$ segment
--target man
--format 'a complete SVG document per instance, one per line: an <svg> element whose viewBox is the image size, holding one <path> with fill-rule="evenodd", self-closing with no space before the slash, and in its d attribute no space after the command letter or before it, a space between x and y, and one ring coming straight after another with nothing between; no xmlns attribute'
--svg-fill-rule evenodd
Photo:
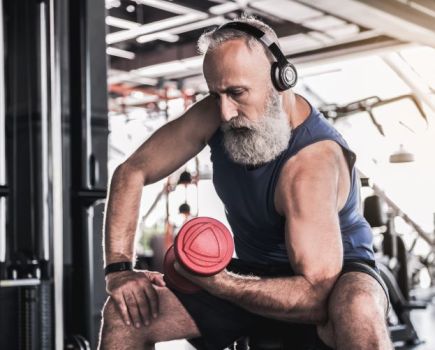
<svg viewBox="0 0 435 350"><path fill-rule="evenodd" d="M263 330L276 331L275 337L284 336L284 349L391 349L385 318L388 307L388 297L373 261L372 238L369 226L358 212L359 198L354 165L355 157L337 131L302 97L287 89L295 84L296 76L293 66L283 61L282 54L276 49L277 36L266 24L251 18L242 18L213 32L204 34L198 43L205 54L203 68L210 95L194 105L179 118L162 127L124 163L118 167L113 175L106 213L105 244L108 300L104 308L101 341L101 349L135 349L152 348L156 342L185 338L201 349L223 349L242 336L254 336ZM189 274L176 264L176 270L203 288L201 293L187 295L166 287L161 274L147 271L131 271L130 265L134 258L134 236L142 187L170 174L199 152L206 144L210 144L215 187L226 208L227 216L233 232L238 260L234 260L227 269L212 277L200 277Z"/></svg>

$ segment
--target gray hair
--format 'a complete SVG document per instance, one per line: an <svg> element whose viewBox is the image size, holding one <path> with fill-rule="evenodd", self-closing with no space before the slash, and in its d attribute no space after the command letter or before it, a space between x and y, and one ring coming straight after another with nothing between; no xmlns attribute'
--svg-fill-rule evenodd
<svg viewBox="0 0 435 350"><path fill-rule="evenodd" d="M243 38L250 51L254 49L260 45L271 63L275 61L275 59L271 52L257 39L247 33L231 28L226 28L218 31L216 27L215 29L203 33L198 40L197 45L199 53L204 55L209 51L211 51L227 41ZM246 23L263 31L274 41L278 42L278 37L272 28L263 22L252 16L242 16L242 17L234 19L233 22L239 22Z"/></svg>

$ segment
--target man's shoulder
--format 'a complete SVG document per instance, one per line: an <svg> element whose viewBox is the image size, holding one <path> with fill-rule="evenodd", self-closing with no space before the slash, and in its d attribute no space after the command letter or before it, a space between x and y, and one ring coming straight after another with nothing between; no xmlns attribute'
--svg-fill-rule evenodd
<svg viewBox="0 0 435 350"><path fill-rule="evenodd" d="M283 215L284 211L284 204L289 197L293 196L301 188L314 187L328 178L339 169L340 155L340 147L335 141L329 140L322 140L306 147L290 158L285 162L281 170L275 192L275 204L277 211Z"/></svg>
<svg viewBox="0 0 435 350"><path fill-rule="evenodd" d="M212 97L208 96L189 107L178 120L184 126L180 129L185 135L189 135L193 137L197 135L204 141L205 145L213 135L220 124L219 112L215 102Z"/></svg>
<svg viewBox="0 0 435 350"><path fill-rule="evenodd" d="M336 162L342 153L342 148L336 141L327 139L312 143L313 144L308 145L300 150L293 156L288 159L284 164L280 173L289 175L290 180L300 173L317 169L320 166L325 163Z"/></svg>

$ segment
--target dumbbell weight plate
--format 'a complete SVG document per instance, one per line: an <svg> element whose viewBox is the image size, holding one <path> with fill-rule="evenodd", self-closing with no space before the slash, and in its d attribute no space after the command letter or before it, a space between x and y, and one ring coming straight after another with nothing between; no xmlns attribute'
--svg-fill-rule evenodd
<svg viewBox="0 0 435 350"><path fill-rule="evenodd" d="M193 273L204 276L211 276L225 269L232 257L234 249L233 239L231 234L224 224L215 219L207 217L197 217L184 224L177 236L174 244L176 257L180 264L188 270Z"/></svg>

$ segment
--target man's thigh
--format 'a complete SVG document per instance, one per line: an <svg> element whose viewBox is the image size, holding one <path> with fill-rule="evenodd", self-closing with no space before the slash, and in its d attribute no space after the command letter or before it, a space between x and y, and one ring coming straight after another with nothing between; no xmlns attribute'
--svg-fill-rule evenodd
<svg viewBox="0 0 435 350"><path fill-rule="evenodd" d="M189 340L197 349L220 350L228 347L242 337L247 337L249 341L249 346L253 348L274 348L304 350L322 350L327 349L317 335L315 325L292 323L268 318L250 312L233 303L218 298L206 292L201 292L191 295L175 292L197 323L202 337Z"/></svg>
<svg viewBox="0 0 435 350"><path fill-rule="evenodd" d="M240 337L248 335L263 318L248 311L231 302L219 298L210 294L205 291L200 291L193 294L186 294L173 289L174 293L181 302L197 325L201 337L188 339L197 349L207 349L211 350L223 349L231 345Z"/></svg>

